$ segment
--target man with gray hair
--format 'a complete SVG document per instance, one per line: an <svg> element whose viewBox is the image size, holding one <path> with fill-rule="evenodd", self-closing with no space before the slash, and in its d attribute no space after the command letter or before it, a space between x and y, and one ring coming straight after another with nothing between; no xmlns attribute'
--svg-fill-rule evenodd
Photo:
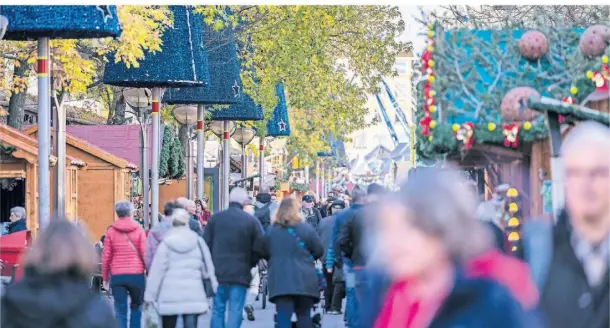
<svg viewBox="0 0 610 328"><path fill-rule="evenodd" d="M21 231L27 230L26 219L26 215L25 208L17 206L18 207L13 207L10 211L10 223L7 228L7 233L9 234Z"/></svg>
<svg viewBox="0 0 610 328"><path fill-rule="evenodd" d="M251 269L257 264L259 257L255 255L254 249L256 241L264 234L261 225L257 219L243 210L244 206L250 203L249 194L242 188L236 187L229 193L229 208L215 214L210 219L204 231L204 238L210 250L214 264L215 272L219 285L217 293L214 297L212 309L211 327L240 327L243 319L242 314L245 304L247 291L252 280ZM225 319L228 307L228 320L225 326Z"/></svg>
<svg viewBox="0 0 610 328"><path fill-rule="evenodd" d="M189 222L189 226L191 230L192 230L200 236L203 236L203 231L201 225L198 220L196 214L196 204L194 201L184 197L181 197L176 200L176 203L188 212L191 216Z"/></svg>
<svg viewBox="0 0 610 328"><path fill-rule="evenodd" d="M565 208L558 217L554 228L548 221L534 220L524 226L523 237L525 256L540 291L539 307L547 327L594 328L606 328L610 326L610 321L608 309L610 307L609 294L610 220L610 128L595 122L585 122L579 124L568 134L563 142L561 152L564 171L551 173L564 176Z"/></svg>

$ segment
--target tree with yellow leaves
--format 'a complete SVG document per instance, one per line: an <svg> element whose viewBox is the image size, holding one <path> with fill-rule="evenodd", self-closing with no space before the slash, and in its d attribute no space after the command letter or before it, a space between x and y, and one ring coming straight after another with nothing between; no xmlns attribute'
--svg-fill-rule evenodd
<svg viewBox="0 0 610 328"><path fill-rule="evenodd" d="M103 93L107 94L111 104L117 96L115 91L99 83L105 62L106 55L113 54L116 61L123 61L129 66L138 66L138 60L144 58L145 52L161 51L161 36L165 28L171 25L172 21L171 13L166 6L126 6L117 7L117 15L123 29L121 36L117 39L69 40L52 40L51 45L52 65L51 69L55 88L61 95L66 94L75 97L87 95L88 92L99 95ZM1 87L6 97L10 97L9 104L9 125L21 129L26 92L33 73L33 65L35 61L35 42L19 42L3 41L0 45L0 69L7 73L8 78L3 79Z"/></svg>

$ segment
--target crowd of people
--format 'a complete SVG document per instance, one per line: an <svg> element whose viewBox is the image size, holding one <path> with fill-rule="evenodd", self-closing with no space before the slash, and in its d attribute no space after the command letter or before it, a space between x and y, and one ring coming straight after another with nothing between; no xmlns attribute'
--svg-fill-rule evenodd
<svg viewBox="0 0 610 328"><path fill-rule="evenodd" d="M556 219L528 218L522 226L520 254L506 248L503 222L490 209L494 203L480 202L476 189L459 171L448 168L428 168L417 170L393 192L377 184L354 187L347 198L340 194L322 201L312 194L275 201L268 189L261 190L254 201L243 188L234 188L229 195L229 208L211 215L204 205L184 198L165 204L162 220L147 233L133 219L133 204L119 201L115 206L117 219L106 232L101 255L103 286L112 293L114 311L89 287L89 278L97 268L98 258L94 248L81 227L66 220L55 220L39 235L24 261L24 277L7 288L2 298L2 328L50 327L140 327L141 322L158 321L161 328L174 328L180 316L185 328L197 327L199 316L209 312L211 328L240 327L245 317L255 321L251 299L258 296L256 285L258 267L266 268L270 302L276 305L275 327L293 327L292 316L297 317L296 327L308 328L320 327L320 320L311 313L317 303L330 315L343 315L347 328L432 328L459 327L530 328L605 328L609 326L610 190L610 129L597 123L585 122L574 128L565 139L562 150L566 207Z"/></svg>

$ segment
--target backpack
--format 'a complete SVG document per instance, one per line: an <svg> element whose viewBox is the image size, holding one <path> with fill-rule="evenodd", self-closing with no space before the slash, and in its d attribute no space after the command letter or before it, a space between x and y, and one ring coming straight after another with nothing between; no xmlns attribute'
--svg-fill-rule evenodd
<svg viewBox="0 0 610 328"><path fill-rule="evenodd" d="M535 220L526 223L523 227L522 234L522 245L524 253L524 259L529 266L532 277L540 291L543 290L551 265L553 253L553 224L539 220Z"/></svg>
<svg viewBox="0 0 610 328"><path fill-rule="evenodd" d="M259 220L264 230L266 231L268 227L271 223L271 214L270 207L272 203L270 202L261 207L262 208L255 207L254 213L255 217Z"/></svg>

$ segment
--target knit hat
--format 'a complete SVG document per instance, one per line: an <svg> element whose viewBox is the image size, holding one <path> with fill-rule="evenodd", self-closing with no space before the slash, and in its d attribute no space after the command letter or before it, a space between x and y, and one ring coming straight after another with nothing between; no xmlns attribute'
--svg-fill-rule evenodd
<svg viewBox="0 0 610 328"><path fill-rule="evenodd" d="M172 214L172 218L174 222L180 222L184 224L184 225L188 225L190 220L190 216L188 212L186 210L179 208L175 209Z"/></svg>

